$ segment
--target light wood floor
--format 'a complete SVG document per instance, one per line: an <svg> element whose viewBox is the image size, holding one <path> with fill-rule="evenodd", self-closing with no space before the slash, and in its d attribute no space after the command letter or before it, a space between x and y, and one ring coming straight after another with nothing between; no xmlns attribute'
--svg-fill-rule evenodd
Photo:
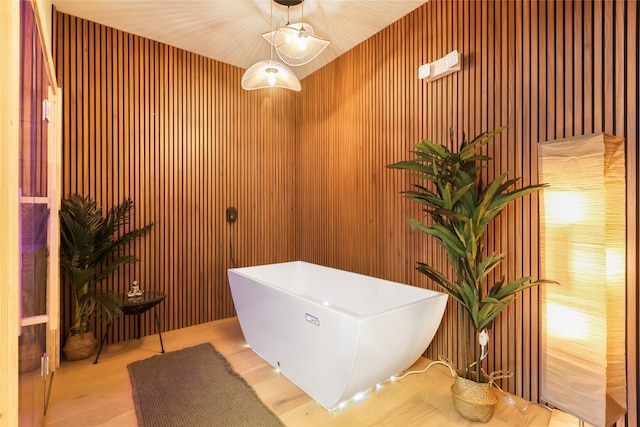
<svg viewBox="0 0 640 427"><path fill-rule="evenodd" d="M309 397L247 347L236 318L230 318L162 334L166 351L172 351L209 341L226 357L237 372L246 379L265 403L288 426L466 426L478 426L456 414L452 404L449 388L453 381L445 366L435 366L423 374L411 375L395 383L387 383L381 390L372 392L362 401L350 404L340 412L329 412ZM93 365L93 358L72 362L63 362L55 374L48 412L42 424L49 427L86 426L137 426L127 367L128 363L157 355L160 350L158 335L153 335L123 343L106 346L97 365ZM549 426L553 419L551 412L546 409L519 399L512 405L501 399L496 409L494 417L486 426ZM32 406L33 393L23 392L29 387L21 387L21 425L41 424L26 408ZM411 369L420 369L429 362L422 357Z"/></svg>

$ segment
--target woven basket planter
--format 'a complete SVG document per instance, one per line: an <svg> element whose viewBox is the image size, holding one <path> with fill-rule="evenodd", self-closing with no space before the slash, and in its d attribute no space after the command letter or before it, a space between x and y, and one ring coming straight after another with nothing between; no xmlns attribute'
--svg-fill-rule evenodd
<svg viewBox="0 0 640 427"><path fill-rule="evenodd" d="M474 421L487 422L492 418L495 406L499 399L494 392L492 382L480 383L457 376L451 388L454 406L457 412L465 418Z"/></svg>
<svg viewBox="0 0 640 427"><path fill-rule="evenodd" d="M63 351L67 360L79 360L84 359L90 356L95 352L97 341L93 332L89 331L78 335L69 335L65 344Z"/></svg>

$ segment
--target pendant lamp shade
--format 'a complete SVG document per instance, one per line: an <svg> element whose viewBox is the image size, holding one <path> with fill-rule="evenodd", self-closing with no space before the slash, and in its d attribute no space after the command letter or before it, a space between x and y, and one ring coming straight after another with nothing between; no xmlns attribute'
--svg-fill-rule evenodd
<svg viewBox="0 0 640 427"><path fill-rule="evenodd" d="M301 66L315 59L330 43L330 41L316 36L312 26L305 23L300 22L287 25L276 30L261 35L272 44L281 60L287 64L293 66Z"/></svg>
<svg viewBox="0 0 640 427"><path fill-rule="evenodd" d="M242 87L246 90L252 90L275 87L296 91L300 91L301 87L300 82L292 71L284 65L276 61L270 60L261 60L246 70L242 78Z"/></svg>

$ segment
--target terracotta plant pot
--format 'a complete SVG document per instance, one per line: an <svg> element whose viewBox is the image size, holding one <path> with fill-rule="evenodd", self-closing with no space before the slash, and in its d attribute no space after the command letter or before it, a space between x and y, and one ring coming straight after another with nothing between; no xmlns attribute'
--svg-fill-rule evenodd
<svg viewBox="0 0 640 427"><path fill-rule="evenodd" d="M487 422L493 417L494 408L499 400L494 391L492 382L480 383L457 376L451 388L454 406L457 412L465 418L474 421Z"/></svg>
<svg viewBox="0 0 640 427"><path fill-rule="evenodd" d="M93 332L89 331L78 335L69 335L65 344L63 351L67 360L79 360L84 359L90 356L95 352L97 341Z"/></svg>

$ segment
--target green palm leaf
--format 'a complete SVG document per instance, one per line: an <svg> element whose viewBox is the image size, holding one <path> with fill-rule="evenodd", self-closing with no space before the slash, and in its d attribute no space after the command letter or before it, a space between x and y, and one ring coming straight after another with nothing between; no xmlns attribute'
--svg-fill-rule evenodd
<svg viewBox="0 0 640 427"><path fill-rule="evenodd" d="M60 242L60 259L61 273L74 292L75 305L74 312L74 327L82 331L87 331L89 318L98 310L106 321L111 321L121 313L121 307L115 295L103 289L99 284L122 265L136 262L138 258L123 252L127 244L143 236L150 231L153 223L140 228L121 233L121 229L128 225L134 206L132 201L128 199L110 209L104 218L95 201L78 195L73 195L63 200L59 214L61 235Z"/></svg>

